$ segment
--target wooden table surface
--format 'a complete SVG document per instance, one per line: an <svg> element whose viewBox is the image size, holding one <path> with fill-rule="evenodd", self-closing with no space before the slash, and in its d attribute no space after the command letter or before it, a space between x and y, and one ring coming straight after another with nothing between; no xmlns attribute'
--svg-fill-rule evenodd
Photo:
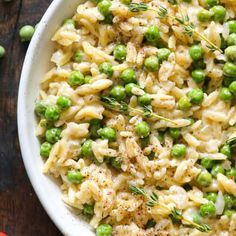
<svg viewBox="0 0 236 236"><path fill-rule="evenodd" d="M27 48L27 45L20 42L18 34L19 27L26 24L36 24L40 19L52 0L13 0L7 4L4 0L0 0L0 44L6 48L6 56L0 60L0 232L5 232L10 236L61 236L61 234L54 225L45 212L36 196L27 176L23 164L19 147L17 130L16 117L17 95L20 75L22 65Z"/></svg>

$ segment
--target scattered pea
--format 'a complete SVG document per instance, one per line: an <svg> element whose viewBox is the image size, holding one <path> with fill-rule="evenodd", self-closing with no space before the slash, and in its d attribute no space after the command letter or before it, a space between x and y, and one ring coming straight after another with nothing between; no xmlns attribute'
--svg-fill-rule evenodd
<svg viewBox="0 0 236 236"><path fill-rule="evenodd" d="M213 166L211 172L212 176L216 177L218 173L224 174L225 172L225 170L221 164L217 164Z"/></svg>
<svg viewBox="0 0 236 236"><path fill-rule="evenodd" d="M227 59L228 60L234 62L236 62L236 45L232 46L230 46L225 49L225 55Z"/></svg>
<svg viewBox="0 0 236 236"><path fill-rule="evenodd" d="M88 75L87 74L84 78L84 83L86 84L91 83L92 79L92 76Z"/></svg>
<svg viewBox="0 0 236 236"><path fill-rule="evenodd" d="M179 128L169 128L169 132L170 136L174 139L178 139L180 137L181 133Z"/></svg>
<svg viewBox="0 0 236 236"><path fill-rule="evenodd" d="M5 54L5 48L4 47L0 45L0 58L3 58Z"/></svg>
<svg viewBox="0 0 236 236"><path fill-rule="evenodd" d="M98 226L96 230L96 236L111 236L112 234L112 226L111 226L108 224L102 224Z"/></svg>
<svg viewBox="0 0 236 236"><path fill-rule="evenodd" d="M125 85L125 91L127 95L128 96L132 96L133 94L132 93L132 89L135 88L139 88L139 86L137 84L133 83L129 83Z"/></svg>
<svg viewBox="0 0 236 236"><path fill-rule="evenodd" d="M218 3L218 0L207 0L205 1L207 6L210 7L214 7L212 6L218 5L219 1Z"/></svg>
<svg viewBox="0 0 236 236"><path fill-rule="evenodd" d="M114 157L112 158L111 159L111 166L117 170L120 170L121 168L121 161Z"/></svg>
<svg viewBox="0 0 236 236"><path fill-rule="evenodd" d="M171 52L168 48L162 48L158 50L158 58L160 63L162 63L164 61L168 60L169 56L170 56Z"/></svg>
<svg viewBox="0 0 236 236"><path fill-rule="evenodd" d="M113 54L114 54L114 58L119 61L123 61L127 58L126 57L127 54L125 45L119 44L115 46Z"/></svg>
<svg viewBox="0 0 236 236"><path fill-rule="evenodd" d="M191 107L192 106L188 98L186 97L181 97L178 102L178 107L179 109L184 111L188 111Z"/></svg>
<svg viewBox="0 0 236 236"><path fill-rule="evenodd" d="M68 84L73 87L79 86L83 84L84 84L85 80L84 82L84 75L79 71L72 71L68 79Z"/></svg>
<svg viewBox="0 0 236 236"><path fill-rule="evenodd" d="M101 121L97 119L94 119L90 121L89 131L90 135L91 138L95 139L99 138L99 136L97 132L101 127Z"/></svg>
<svg viewBox="0 0 236 236"><path fill-rule="evenodd" d="M123 86L117 85L113 87L110 92L111 96L117 100L118 101L119 101L123 100L126 96L125 92L125 88Z"/></svg>
<svg viewBox="0 0 236 236"><path fill-rule="evenodd" d="M210 21L211 17L212 17L212 13L209 11L205 9L203 9L199 11L198 14L198 20L201 22L206 22Z"/></svg>
<svg viewBox="0 0 236 236"><path fill-rule="evenodd" d="M235 206L236 200L236 198L233 196L229 194L224 194L225 209L224 207L225 211L226 209L230 209Z"/></svg>
<svg viewBox="0 0 236 236"><path fill-rule="evenodd" d="M195 61L197 61L203 58L203 53L204 55L202 47L199 45L192 45L194 46L190 47L189 52L191 58Z"/></svg>
<svg viewBox="0 0 236 236"><path fill-rule="evenodd" d="M202 90L198 88L194 88L196 89L192 89L190 92L189 91L187 95L189 99L192 104L201 104L204 98L204 94Z"/></svg>
<svg viewBox="0 0 236 236"><path fill-rule="evenodd" d="M141 106L145 106L150 105L152 100L150 96L149 95L145 93L145 94L139 97L138 96L138 101Z"/></svg>
<svg viewBox="0 0 236 236"><path fill-rule="evenodd" d="M223 6L219 5L215 5L217 6L213 6L210 10L211 13L212 11L214 21L223 23L224 20L226 15L226 10Z"/></svg>
<svg viewBox="0 0 236 236"><path fill-rule="evenodd" d="M121 74L120 77L124 82L126 84L131 83L135 83L137 82L136 78L136 74L134 70L135 69L129 68L125 69Z"/></svg>
<svg viewBox="0 0 236 236"><path fill-rule="evenodd" d="M150 25L147 29L144 36L148 42L154 43L158 41L160 38L160 32L157 26L155 25Z"/></svg>
<svg viewBox="0 0 236 236"><path fill-rule="evenodd" d="M26 25L22 27L19 32L20 37L22 42L29 42L33 36L35 31L35 28L33 26L29 25Z"/></svg>
<svg viewBox="0 0 236 236"><path fill-rule="evenodd" d="M99 69L100 73L104 73L105 74L109 77L110 77L112 76L114 71L113 70L112 64L108 62L102 62L104 63L100 64Z"/></svg>
<svg viewBox="0 0 236 236"><path fill-rule="evenodd" d="M234 178L232 179L236 180L236 168L232 168L226 172L226 176L229 178Z"/></svg>
<svg viewBox="0 0 236 236"><path fill-rule="evenodd" d="M144 121L137 123L135 127L135 131L138 136L142 138L148 137L150 132L150 126Z"/></svg>
<svg viewBox="0 0 236 236"><path fill-rule="evenodd" d="M56 143L60 138L61 133L61 129L59 128L50 128L52 129L48 129L45 134L46 141L52 144Z"/></svg>
<svg viewBox="0 0 236 236"><path fill-rule="evenodd" d="M231 149L230 145L226 145L228 144L225 145L220 148L220 153L221 153L228 157L229 159L231 156Z"/></svg>
<svg viewBox="0 0 236 236"><path fill-rule="evenodd" d="M75 62L79 63L83 60L84 54L84 52L80 50L77 50L74 54L73 58Z"/></svg>
<svg viewBox="0 0 236 236"><path fill-rule="evenodd" d="M199 212L202 217L211 217L215 216L216 210L216 208L213 202L209 201L211 202L209 202L205 204L201 205Z"/></svg>
<svg viewBox="0 0 236 236"><path fill-rule="evenodd" d="M227 40L227 44L228 46L232 46L236 45L236 33L232 33L228 36Z"/></svg>
<svg viewBox="0 0 236 236"><path fill-rule="evenodd" d="M217 196L217 193L213 192L209 192L208 194L207 192L206 199L214 203L216 202L218 194Z"/></svg>
<svg viewBox="0 0 236 236"><path fill-rule="evenodd" d="M103 0L99 2L97 6L99 11L101 12L101 14L105 16L109 14L110 12L110 8L112 4L111 4L110 0Z"/></svg>
<svg viewBox="0 0 236 236"><path fill-rule="evenodd" d="M47 106L46 110L45 111L45 118L49 121L56 121L58 120L60 116L60 112L58 106Z"/></svg>
<svg viewBox="0 0 236 236"><path fill-rule="evenodd" d="M208 187L212 182L212 177L210 173L206 170L203 170L198 176L196 180L197 184L198 184L203 187Z"/></svg>
<svg viewBox="0 0 236 236"><path fill-rule="evenodd" d="M37 103L36 101L35 108L35 112L37 116L44 116L45 114L45 112L48 106L45 102L46 101L38 101Z"/></svg>
<svg viewBox="0 0 236 236"><path fill-rule="evenodd" d="M192 71L191 75L193 80L197 83L198 83L198 84L203 82L205 79L205 74L204 70L200 69L199 69Z"/></svg>
<svg viewBox="0 0 236 236"><path fill-rule="evenodd" d="M92 143L93 141L91 139L87 139L89 140L86 140L83 144L81 148L81 154L85 157L91 157L93 156Z"/></svg>
<svg viewBox="0 0 236 236"><path fill-rule="evenodd" d="M52 146L49 142L45 142L41 144L40 149L40 155L43 157L48 157L52 148Z"/></svg>
<svg viewBox="0 0 236 236"><path fill-rule="evenodd" d="M114 129L110 127L104 127L106 128L102 128L97 131L98 135L103 139L108 139L110 141L115 141L116 139L116 133L115 129Z"/></svg>
<svg viewBox="0 0 236 236"><path fill-rule="evenodd" d="M230 92L229 88L222 88L220 92L220 95L219 96L221 100L226 101L231 101L231 100L233 97L232 93Z"/></svg>
<svg viewBox="0 0 236 236"><path fill-rule="evenodd" d="M159 67L159 61L157 57L155 56L151 56L147 58L146 58L144 62L144 66L147 71L154 72L158 71Z"/></svg>
<svg viewBox="0 0 236 236"><path fill-rule="evenodd" d="M227 22L229 29L230 35L232 33L236 33L236 20L232 20Z"/></svg>
<svg viewBox="0 0 236 236"><path fill-rule="evenodd" d="M76 184L80 184L82 182L83 178L83 177L80 171L78 170L70 170L72 171L68 171L67 175L67 179L72 183Z"/></svg>
<svg viewBox="0 0 236 236"><path fill-rule="evenodd" d="M87 204L87 203L83 205L83 209L82 213L85 215L90 217L94 215L94 205L92 204Z"/></svg>
<svg viewBox="0 0 236 236"><path fill-rule="evenodd" d="M126 5L129 5L131 2L131 0L121 0L122 3Z"/></svg>
<svg viewBox="0 0 236 236"><path fill-rule="evenodd" d="M64 96L60 96L57 100L57 104L60 109L68 109L71 105L71 101L68 97Z"/></svg>
<svg viewBox="0 0 236 236"><path fill-rule="evenodd" d="M201 165L207 169L211 169L212 168L214 164L214 160L210 159L206 157L202 159L201 160Z"/></svg>
<svg viewBox="0 0 236 236"><path fill-rule="evenodd" d="M231 209L231 210L228 209L224 211L223 214L226 215L229 219L233 216L232 215L236 213L236 211Z"/></svg>
<svg viewBox="0 0 236 236"><path fill-rule="evenodd" d="M76 22L72 19L68 18L70 19L65 19L63 23L63 25L69 25L75 27L76 27Z"/></svg>
<svg viewBox="0 0 236 236"><path fill-rule="evenodd" d="M185 145L183 144L176 144L172 147L171 152L171 156L175 158L179 158L178 159L182 158L186 155L187 151L187 149Z"/></svg>
<svg viewBox="0 0 236 236"><path fill-rule="evenodd" d="M223 68L223 71L226 76L232 77L236 77L236 65L230 62L226 62Z"/></svg>

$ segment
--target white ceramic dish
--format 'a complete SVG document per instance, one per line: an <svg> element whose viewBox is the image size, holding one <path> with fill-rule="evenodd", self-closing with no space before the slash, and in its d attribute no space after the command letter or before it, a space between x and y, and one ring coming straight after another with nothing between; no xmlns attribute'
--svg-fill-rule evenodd
<svg viewBox="0 0 236 236"><path fill-rule="evenodd" d="M44 208L53 221L63 234L69 236L95 236L90 226L89 225L69 210L61 199L61 192L54 180L42 174L41 169L42 171L43 162L39 154L39 143L35 135L36 120L34 114L34 104L39 92L39 84L41 79L50 68L50 63L49 63L53 48L53 44L50 39L55 32L59 27L63 21L65 19L72 16L81 0L54 0L43 17L32 39L27 52L24 63L20 82L18 98L18 128L20 144L24 163L29 177L36 193Z"/></svg>

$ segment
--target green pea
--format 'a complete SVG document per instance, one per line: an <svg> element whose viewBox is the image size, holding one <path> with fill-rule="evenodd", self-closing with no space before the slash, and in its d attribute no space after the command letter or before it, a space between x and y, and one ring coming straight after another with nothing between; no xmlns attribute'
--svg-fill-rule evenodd
<svg viewBox="0 0 236 236"><path fill-rule="evenodd" d="M159 67L159 61L157 57L155 56L151 56L147 58L146 58L144 62L144 66L147 71L154 72L158 71Z"/></svg>
<svg viewBox="0 0 236 236"><path fill-rule="evenodd" d="M226 10L223 6L217 5L215 6L214 6L209 10L212 12L214 21L223 23L224 20L226 15Z"/></svg>
<svg viewBox="0 0 236 236"><path fill-rule="evenodd" d="M229 88L222 88L220 92L220 95L219 96L221 100L226 101L231 101L231 100L233 97L232 93L230 92Z"/></svg>
<svg viewBox="0 0 236 236"><path fill-rule="evenodd" d="M79 86L83 84L84 84L85 80L84 82L84 75L79 71L72 71L70 75L68 80L68 84L73 87Z"/></svg>
<svg viewBox="0 0 236 236"><path fill-rule="evenodd" d="M4 47L0 45L0 58L3 58L5 54L5 48Z"/></svg>
<svg viewBox="0 0 236 236"><path fill-rule="evenodd" d="M210 11L203 9L199 11L198 14L198 20L201 22L207 22L211 20L212 14Z"/></svg>
<svg viewBox="0 0 236 236"><path fill-rule="evenodd" d="M229 90L235 97L236 93L236 81L233 81L235 82L230 83L229 88Z"/></svg>
<svg viewBox="0 0 236 236"><path fill-rule="evenodd" d="M150 126L144 121L142 121L138 123L135 126L135 132L139 137L144 138L149 136L150 130Z"/></svg>
<svg viewBox="0 0 236 236"><path fill-rule="evenodd" d="M87 140L83 143L83 144L81 148L81 154L85 157L91 157L93 156L92 143L93 141L89 139Z"/></svg>
<svg viewBox="0 0 236 236"><path fill-rule="evenodd" d="M233 33L229 35L227 39L227 45L230 46L236 45L236 33Z"/></svg>
<svg viewBox="0 0 236 236"><path fill-rule="evenodd" d="M202 47L199 45L192 45L194 46L190 47L189 52L190 57L195 61L197 61L203 58L204 53Z"/></svg>
<svg viewBox="0 0 236 236"><path fill-rule="evenodd" d="M57 104L60 109L68 109L71 105L71 101L68 97L64 96L60 96L57 100Z"/></svg>
<svg viewBox="0 0 236 236"><path fill-rule="evenodd" d="M113 54L114 54L114 58L119 61L123 61L127 58L126 57L127 54L125 45L119 44L115 46Z"/></svg>
<svg viewBox="0 0 236 236"><path fill-rule="evenodd" d="M125 88L123 86L117 85L113 87L110 92L111 96L117 100L118 101L122 101L126 96L125 92Z"/></svg>
<svg viewBox="0 0 236 236"><path fill-rule="evenodd" d="M110 12L108 15L104 16L104 20L101 22L104 24L112 24L113 23L113 19L114 17L112 13Z"/></svg>
<svg viewBox="0 0 236 236"><path fill-rule="evenodd" d="M155 227L156 223L157 222L153 219L149 219L146 224L145 227L145 229L149 229Z"/></svg>
<svg viewBox="0 0 236 236"><path fill-rule="evenodd" d="M94 119L90 121L89 132L90 132L90 136L92 139L96 139L100 137L99 136L97 132L101 127L101 121L97 119Z"/></svg>
<svg viewBox="0 0 236 236"><path fill-rule="evenodd" d="M199 59L201 60L195 61L193 62L191 66L193 69L204 69L202 70L206 69L206 64L204 60L203 59Z"/></svg>
<svg viewBox="0 0 236 236"><path fill-rule="evenodd" d="M121 161L114 157L112 158L111 159L111 166L117 170L121 170Z"/></svg>
<svg viewBox="0 0 236 236"><path fill-rule="evenodd" d="M140 87L136 84L132 83L129 83L125 85L125 91L127 95L128 96L132 96L133 95L132 90L134 88L138 88Z"/></svg>
<svg viewBox="0 0 236 236"><path fill-rule="evenodd" d="M225 49L225 55L227 59L228 60L234 62L236 62L236 45L232 46L230 46Z"/></svg>
<svg viewBox="0 0 236 236"><path fill-rule="evenodd" d="M33 36L35 31L35 28L33 26L29 25L26 25L22 27L19 32L20 37L22 42L29 42Z"/></svg>
<svg viewBox="0 0 236 236"><path fill-rule="evenodd" d="M158 131L157 139L158 139L161 144L165 143L164 142L164 132L162 132Z"/></svg>
<svg viewBox="0 0 236 236"><path fill-rule="evenodd" d="M72 19L68 18L70 19L65 19L63 23L63 25L70 25L74 27L76 27L76 22Z"/></svg>
<svg viewBox="0 0 236 236"><path fill-rule="evenodd" d="M230 145L226 145L228 144L225 145L220 148L220 153L221 153L228 157L229 159L231 156L231 149Z"/></svg>
<svg viewBox="0 0 236 236"><path fill-rule="evenodd" d="M201 205L199 212L202 217L211 217L215 216L216 210L216 208L213 202L208 202L208 203Z"/></svg>
<svg viewBox="0 0 236 236"><path fill-rule="evenodd" d="M178 107L179 109L184 111L188 111L191 107L192 106L188 98L186 97L181 97L178 102Z"/></svg>
<svg viewBox="0 0 236 236"><path fill-rule="evenodd" d="M181 133L180 129L178 128L169 128L169 132L170 136L174 139L178 139L180 137Z"/></svg>
<svg viewBox="0 0 236 236"><path fill-rule="evenodd" d="M92 79L92 76L88 75L87 74L84 78L85 85L86 84L91 83Z"/></svg>
<svg viewBox="0 0 236 236"><path fill-rule="evenodd" d="M187 149L185 145L183 144L176 144L172 147L171 152L171 156L175 158L179 158L178 159L182 158L186 155L187 151Z"/></svg>
<svg viewBox="0 0 236 236"><path fill-rule="evenodd" d="M115 129L114 129L110 127L104 127L106 128L102 128L97 131L98 135L103 139L108 139L110 141L115 141L117 137L116 138L116 133Z"/></svg>
<svg viewBox="0 0 236 236"><path fill-rule="evenodd" d="M196 89L192 89L190 92L189 91L187 95L190 101L190 103L195 104L201 104L204 98L204 94L202 90L198 88L194 88Z"/></svg>
<svg viewBox="0 0 236 236"><path fill-rule="evenodd" d="M52 146L49 142L45 142L41 144L40 149L40 155L43 157L48 157L52 148Z"/></svg>
<svg viewBox="0 0 236 236"><path fill-rule="evenodd" d="M60 112L58 106L48 106L45 111L45 117L47 120L48 121L56 121L58 120L60 116Z"/></svg>
<svg viewBox="0 0 236 236"><path fill-rule="evenodd" d="M236 211L231 209L231 210L228 209L224 211L223 214L227 216L229 219L233 217L231 216L236 213Z"/></svg>
<svg viewBox="0 0 236 236"><path fill-rule="evenodd" d="M120 0L121 2L122 3L126 5L129 5L131 2L131 0Z"/></svg>
<svg viewBox="0 0 236 236"><path fill-rule="evenodd" d="M96 230L96 236L111 236L112 234L112 226L111 226L108 224L102 224L98 226Z"/></svg>
<svg viewBox="0 0 236 236"><path fill-rule="evenodd" d="M124 82L125 84L132 83L136 83L137 81L136 74L134 70L135 69L129 68L126 69L121 73L120 77Z"/></svg>
<svg viewBox="0 0 236 236"><path fill-rule="evenodd" d="M162 48L158 50L158 58L160 63L162 63L164 61L168 60L169 56L171 53L171 51L167 48Z"/></svg>
<svg viewBox="0 0 236 236"><path fill-rule="evenodd" d="M236 180L236 168L232 168L226 172L226 176L229 178Z"/></svg>
<svg viewBox="0 0 236 236"><path fill-rule="evenodd" d="M219 1L217 0L207 0L205 1L207 6L210 7L214 7L212 6L218 5Z"/></svg>
<svg viewBox="0 0 236 236"><path fill-rule="evenodd" d="M157 26L155 25L150 25L147 29L144 36L148 42L154 43L158 41L160 38L160 32Z"/></svg>
<svg viewBox="0 0 236 236"><path fill-rule="evenodd" d="M45 135L46 141L52 144L57 143L55 142L59 141L61 134L61 129L59 128L52 128L47 130Z"/></svg>
<svg viewBox="0 0 236 236"><path fill-rule="evenodd" d="M87 204L87 203L83 205L83 209L82 213L85 215L90 217L94 215L94 205L92 204Z"/></svg>
<svg viewBox="0 0 236 236"><path fill-rule="evenodd" d="M110 77L112 76L114 71L113 70L112 64L108 62L103 62L103 63L99 65L99 69L100 73L104 73L105 74L109 77Z"/></svg>
<svg viewBox="0 0 236 236"><path fill-rule="evenodd" d="M213 166L211 172L212 176L216 177L218 173L224 174L225 172L225 171L222 165L221 164L217 164Z"/></svg>
<svg viewBox="0 0 236 236"><path fill-rule="evenodd" d="M191 75L193 80L197 83L198 83L198 84L203 82L205 79L205 74L204 70L200 69L199 69L192 71Z"/></svg>
<svg viewBox="0 0 236 236"><path fill-rule="evenodd" d="M152 100L150 96L147 94L145 94L143 95L139 97L138 96L138 101L141 106L145 106L150 105Z"/></svg>
<svg viewBox="0 0 236 236"><path fill-rule="evenodd" d="M80 50L77 50L74 54L73 58L75 62L79 63L83 60L84 54L85 53Z"/></svg>
<svg viewBox="0 0 236 236"><path fill-rule="evenodd" d="M224 207L225 211L226 209L230 209L235 206L236 200L236 198L233 196L228 194L224 194L225 209Z"/></svg>
<svg viewBox="0 0 236 236"><path fill-rule="evenodd" d="M232 77L236 77L236 65L230 62L226 62L223 68L223 71L226 76Z"/></svg>
<svg viewBox="0 0 236 236"><path fill-rule="evenodd" d="M213 192L209 192L208 194L207 192L206 199L214 203L216 202L218 194L217 196L217 193Z"/></svg>
<svg viewBox="0 0 236 236"><path fill-rule="evenodd" d="M67 176L67 178L71 183L78 184L82 183L83 179L83 177L80 171L78 170L70 170L72 171L68 171Z"/></svg>
<svg viewBox="0 0 236 236"><path fill-rule="evenodd" d="M235 81L235 78L231 77L224 76L223 84L225 87L229 87L232 82Z"/></svg>
<svg viewBox="0 0 236 236"><path fill-rule="evenodd" d="M112 4L110 0L101 0L103 1L99 2L97 6L99 11L101 12L101 14L105 16L109 14L110 12L110 8Z"/></svg>
<svg viewBox="0 0 236 236"><path fill-rule="evenodd" d="M212 168L214 164L214 160L210 159L206 157L202 159L201 160L201 165L207 169L211 169Z"/></svg>
<svg viewBox="0 0 236 236"><path fill-rule="evenodd" d="M197 224L200 224L202 220L201 216L197 213L195 213L194 215L193 213L192 220L193 222Z"/></svg>
<svg viewBox="0 0 236 236"><path fill-rule="evenodd" d="M46 101L38 101L37 103L36 101L35 108L35 112L37 116L44 116L45 114L45 112L48 106L45 102Z"/></svg>
<svg viewBox="0 0 236 236"><path fill-rule="evenodd" d="M231 34L232 33L236 33L236 20L232 20L227 22L229 29L229 33Z"/></svg>
<svg viewBox="0 0 236 236"><path fill-rule="evenodd" d="M196 180L197 184L203 187L208 187L212 182L212 177L210 173L206 170L203 170L198 176Z"/></svg>

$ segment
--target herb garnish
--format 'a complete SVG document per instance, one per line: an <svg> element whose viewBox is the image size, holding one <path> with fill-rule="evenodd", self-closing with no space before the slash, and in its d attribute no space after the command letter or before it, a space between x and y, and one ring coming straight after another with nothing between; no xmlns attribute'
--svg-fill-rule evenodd
<svg viewBox="0 0 236 236"><path fill-rule="evenodd" d="M127 114L130 111L137 112L137 113L145 118L156 118L160 120L164 120L173 124L177 125L177 123L172 120L159 115L158 115L151 110L151 108L147 107L144 108L144 110L136 108L134 108L128 105L127 103L123 102L119 102L117 101L113 98L105 96L104 96L102 97L101 98L101 102L102 100L104 106L109 109L115 111Z"/></svg>
<svg viewBox="0 0 236 236"><path fill-rule="evenodd" d="M128 6L128 7L131 12L135 12L146 11L148 10L148 6L144 3L130 3Z"/></svg>
<svg viewBox="0 0 236 236"><path fill-rule="evenodd" d="M161 203L159 203L157 194L153 192L151 195L148 195L146 191L142 188L137 187L133 185L130 185L130 189L133 194L142 196L146 198L147 200L146 206L151 207L158 206L163 208L167 210L172 218L173 219L177 221L182 221L192 227L197 229L202 232L208 232L212 229L211 228L209 225L205 224L199 224L191 221L185 218L182 214L180 210L175 207L174 208L170 208L170 207Z"/></svg>

